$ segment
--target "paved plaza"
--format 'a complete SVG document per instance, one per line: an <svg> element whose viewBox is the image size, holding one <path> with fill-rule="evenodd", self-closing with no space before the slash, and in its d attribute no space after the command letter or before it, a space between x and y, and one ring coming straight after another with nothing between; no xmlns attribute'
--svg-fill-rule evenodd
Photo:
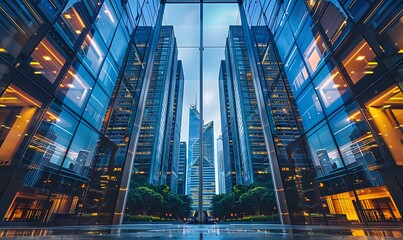
<svg viewBox="0 0 403 240"><path fill-rule="evenodd" d="M126 224L118 226L76 226L36 228L34 227L0 227L0 235L5 239L39 239L43 240L48 239L403 239L403 226L393 226L381 227L371 226L367 227L354 225L341 227L337 226L296 226L273 224L221 224L201 225L179 224L160 224Z"/></svg>

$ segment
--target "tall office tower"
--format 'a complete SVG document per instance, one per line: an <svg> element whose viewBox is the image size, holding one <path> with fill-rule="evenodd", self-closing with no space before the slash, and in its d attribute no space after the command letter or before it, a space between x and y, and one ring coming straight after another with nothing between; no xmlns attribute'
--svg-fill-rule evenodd
<svg viewBox="0 0 403 240"><path fill-rule="evenodd" d="M178 188L177 193L180 194L184 195L186 192L186 188L185 190L186 184L186 180L187 170L186 166L187 162L187 147L186 142L180 142L180 147L178 163Z"/></svg>
<svg viewBox="0 0 403 240"><path fill-rule="evenodd" d="M119 168L115 168L113 158L118 147L108 140L101 127L119 71L123 65L126 50L131 41L135 20L142 11L137 5L123 4L119 1L57 1L0 1L0 23L0 126L0 219L6 222L46 222L50 221L68 223L110 223L115 211L113 205L116 201L119 188L117 179L110 177L118 172ZM148 23L154 24L155 10L151 10L147 16ZM87 213L102 212L102 219ZM97 200L90 197L93 192L99 192Z"/></svg>
<svg viewBox="0 0 403 240"><path fill-rule="evenodd" d="M235 169L236 174L240 176L241 180L240 184L252 184L261 175L266 175L270 174L270 168L264 136L263 135L261 121L255 93L254 84L252 80L250 62L247 51L245 35L241 26L230 26L227 41L225 54L226 60L225 69L222 63L221 70L226 75L221 81L220 86L224 87L224 82L226 82L226 89L229 97L224 99L230 107L225 109L225 116L223 121L230 119L232 131L225 130L223 133L227 131L231 133L233 141L236 137L236 145L230 142L225 144L233 145L233 153L237 152L239 156L239 169ZM229 123L224 122L224 128ZM227 137L226 141L232 140Z"/></svg>
<svg viewBox="0 0 403 240"><path fill-rule="evenodd" d="M180 152L181 144L180 139L182 119L183 98L184 90L184 76L183 72L182 61L179 60L177 65L176 76L176 81L175 88L171 89L173 97L173 102L170 106L170 111L172 111L172 115L171 128L167 128L170 137L169 142L164 143L169 146L169 152L163 157L168 158L168 165L167 180L166 184L170 187L170 191L174 193L178 193L179 177L179 170Z"/></svg>
<svg viewBox="0 0 403 240"><path fill-rule="evenodd" d="M401 153L403 149L402 118L401 110L403 92L402 69L403 29L401 21L401 3L394 1L373 2L364 0L354 1L271 1L268 5L262 2L244 1L244 9L248 9L248 17L241 20L247 30L262 21L270 31L270 35L278 48L278 60L282 76L286 77L300 114L303 128L300 129L301 136L292 142L283 142L288 161L295 165L297 184L303 194L316 185L317 189L315 194L320 196L321 214L317 214L317 208L307 207L312 200L309 196L285 199L290 207L291 200L298 199L303 214L290 210L291 220L295 223L314 223L321 219L329 224L340 223L345 219L354 222L396 222L402 220L403 206L402 198L403 172ZM268 121L263 123L273 129L276 126ZM267 134L269 141L275 142L276 138ZM258 71L252 71L254 79L259 75ZM272 154L270 161L277 161ZM306 171L299 167L306 165ZM294 101L290 94L287 99ZM261 57L257 65L263 62Z"/></svg>
<svg viewBox="0 0 403 240"><path fill-rule="evenodd" d="M218 187L217 192L220 194L224 194L226 193L225 178L225 167L224 160L223 143L222 136L221 134L217 140L217 172L216 172L218 180L217 189Z"/></svg>
<svg viewBox="0 0 403 240"><path fill-rule="evenodd" d="M199 188L199 150L200 152L199 138L200 120L198 112L195 105L191 105L189 113L189 143L187 167L186 191L186 195L190 195L192 202L191 206L194 210L198 210ZM215 195L215 176L214 153L214 126L213 122L210 122L203 126L203 168L203 210L205 211L210 210L212 197Z"/></svg>
<svg viewBox="0 0 403 240"><path fill-rule="evenodd" d="M173 104L175 96L175 84L177 80L177 52L176 41L172 26L163 26L160 31L157 50L155 54L154 64L144 113L133 166L133 174L143 176L147 179L149 183L157 185L166 184L167 173L168 169L168 159L170 136L170 131L172 127L173 108Z"/></svg>
<svg viewBox="0 0 403 240"><path fill-rule="evenodd" d="M242 184L242 179L238 147L237 131L233 131L233 129L236 129L236 124L235 107L232 86L229 82L227 71L227 66L225 66L229 63L223 60L221 62L219 76L219 89L220 111L222 131L223 156L225 176L225 193L231 193L234 186L238 184Z"/></svg>

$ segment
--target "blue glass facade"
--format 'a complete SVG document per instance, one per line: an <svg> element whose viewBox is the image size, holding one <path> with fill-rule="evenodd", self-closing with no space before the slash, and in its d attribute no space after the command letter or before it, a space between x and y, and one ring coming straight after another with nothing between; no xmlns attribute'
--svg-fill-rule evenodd
<svg viewBox="0 0 403 240"><path fill-rule="evenodd" d="M255 182L255 178L259 175L270 173L270 164L267 155L267 151L257 104L255 90L250 70L250 63L246 47L246 43L244 33L241 26L230 26L227 40L225 65L222 61L221 70L220 88L222 93L221 98L221 105L224 109L223 124L223 138L227 155L230 151L230 159L234 159L234 164L227 160L226 163L226 176L229 177L228 166L231 165L231 173L235 171L236 177L236 182L232 181L232 186L226 186L227 190L232 189L233 184L250 184Z"/></svg>
<svg viewBox="0 0 403 240"><path fill-rule="evenodd" d="M180 194L185 195L186 189L185 190L186 183L187 169L186 164L187 166L187 147L186 142L180 142L180 147L178 163L178 187L177 193Z"/></svg>
<svg viewBox="0 0 403 240"><path fill-rule="evenodd" d="M168 165L167 180L166 184L170 187L171 192L175 193L179 192L178 188L180 187L178 182L179 180L179 165L180 151L181 145L180 138L182 122L183 96L184 92L184 77L183 70L182 61L179 60L177 65L176 76L176 81L175 88L172 88L172 93L173 97L172 101L172 105L170 105L170 109L172 112L172 124L171 129L167 128L170 137L169 142L169 150L165 157L168 158Z"/></svg>
<svg viewBox="0 0 403 240"><path fill-rule="evenodd" d="M0 149L1 175L0 198L1 204L0 215L3 222L46 222L78 224L76 223L111 223L114 215L121 170L114 157L118 147L107 138L108 133L102 127L110 99L114 97L112 91L118 81L118 74L124 66L125 54L129 44L134 44L132 38L134 28L141 23L136 18L142 14L142 8L149 8L148 4L130 3L123 5L120 1L110 0L100 1L73 1L23 1L19 2L1 1L0 6L0 63L1 67L0 82L0 122L2 126L0 132ZM154 6L154 15L159 3ZM156 17L150 15L150 20Z"/></svg>
<svg viewBox="0 0 403 240"><path fill-rule="evenodd" d="M401 160L397 153L402 151L401 138L400 110L402 89L401 78L402 47L401 36L403 27L400 21L402 4L394 1L305 1L244 1L243 6L247 11L249 28L252 33L255 26L261 26L268 29L278 51L277 61L286 91L279 101L289 101L293 115L302 122L302 128L294 119L285 126L295 133L286 141L279 138L283 146L279 147L275 133L272 140L276 143L276 153L285 189L287 190L286 170L294 181L299 207L292 206L293 197L286 194L292 223L313 223L342 224L345 220L364 223L401 221L402 206L399 200L402 196ZM275 105L270 104L268 111L275 121L271 125L271 132L280 126L277 116ZM265 68L264 54L260 54L260 59L255 61ZM288 160L291 169L285 169L280 164ZM272 103L281 95L273 94L269 98ZM293 110L294 98L298 111ZM259 44L259 39L255 39L254 43Z"/></svg>
<svg viewBox="0 0 403 240"><path fill-rule="evenodd" d="M195 105L191 105L189 113L189 143L187 167L186 180L186 195L189 195L192 201L191 205L192 209L197 211L199 199L199 156L200 152L199 135L200 121L198 112ZM215 166L214 159L215 161L214 144L214 122L209 122L203 126L203 155L204 159L203 164L203 211L211 210L211 201L216 192L215 181Z"/></svg>

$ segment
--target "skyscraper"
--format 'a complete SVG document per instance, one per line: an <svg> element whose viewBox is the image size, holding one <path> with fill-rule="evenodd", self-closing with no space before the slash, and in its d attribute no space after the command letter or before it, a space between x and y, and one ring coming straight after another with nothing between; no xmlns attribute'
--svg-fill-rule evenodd
<svg viewBox="0 0 403 240"><path fill-rule="evenodd" d="M183 194L183 196L186 192L186 183L187 169L186 164L187 166L187 147L186 142L180 142L180 149L178 163L178 188L177 193L179 194Z"/></svg>
<svg viewBox="0 0 403 240"><path fill-rule="evenodd" d="M250 71L250 62L246 46L245 36L241 26L230 26L225 52L226 61L221 63L220 85L222 113L223 137L226 154L230 153L229 158L235 160L234 164L227 160L226 163L226 170L230 164L232 171L236 173L237 184L249 184L254 183L256 178L260 175L270 173L270 164L267 155L267 150L263 133L256 97L254 85ZM228 169L226 175L229 176Z"/></svg>
<svg viewBox="0 0 403 240"><path fill-rule="evenodd" d="M262 114L263 125L271 128L264 131L268 140L273 142L275 155L270 155L270 161L279 163L280 172L289 171L291 179L295 179L296 195L292 196L285 193L289 214L293 223L314 223L320 221L327 224L342 223L344 219L354 222L373 222L400 221L403 208L402 202L403 192L401 188L403 182L401 161L398 152L402 152L400 116L397 109L401 107L402 84L401 71L402 53L402 25L399 21L401 14L401 3L393 1L374 2L366 1L306 1L300 0L285 4L281 1L274 1L262 8L259 2L247 1L243 2L247 17L243 18L244 29L252 29L261 20L269 31L270 38L278 52L272 57L281 69L279 82L284 86L279 88L275 82L268 89L273 106L266 111L275 121L266 120ZM282 125L280 119L276 120L276 109L280 102L288 103L285 112L291 113L294 103L300 115L302 127L293 120L290 124ZM267 52L261 52L254 62L258 66L265 65ZM291 134L285 142L274 129ZM252 72L254 79L258 79L259 68ZM266 104L264 98L257 98L262 106ZM293 206L292 199L298 199L298 207ZM290 183L283 178L284 189L289 189L286 185ZM285 169L280 164L288 162L289 169ZM254 40L251 33L253 45L259 45L259 40ZM314 218L305 212L320 214ZM278 93L272 90L284 88ZM262 91L267 87L261 83Z"/></svg>
<svg viewBox="0 0 403 240"><path fill-rule="evenodd" d="M177 78L177 52L176 41L172 26L162 26L160 32L157 50L155 53L154 65L148 92L144 114L134 162L133 169L134 174L144 175L148 180L149 183L157 185L166 184L167 178L170 142L173 119L173 111Z"/></svg>
<svg viewBox="0 0 403 240"><path fill-rule="evenodd" d="M182 122L183 95L184 93L184 76L183 72L182 61L179 60L177 65L176 76L176 81L175 88L171 89L173 97L171 100L174 104L170 104L170 111L172 111L172 123L171 128L167 128L168 134L170 134L169 144L166 140L165 144L169 145L169 151L164 155L168 160L168 165L167 180L166 184L170 187L171 192L176 193L181 192L182 194L184 193L183 189L179 190L177 189L183 186L181 181L181 186L179 186L179 171L182 166L179 166L180 162L180 155L181 145L180 138ZM180 180L183 181L183 179Z"/></svg>
<svg viewBox="0 0 403 240"><path fill-rule="evenodd" d="M229 81L230 79L230 72L227 73L227 67L228 61L221 60L219 76L219 87L220 109L221 124L223 151L223 156L225 176L225 183L226 193L232 192L234 186L238 184L242 184L242 177L240 173L241 171L239 156L238 145L237 132L232 129L236 129L236 121L234 100L232 86Z"/></svg>
<svg viewBox="0 0 403 240"><path fill-rule="evenodd" d="M225 170L224 158L223 145L222 135L221 134L217 140L217 167L216 171L218 183L217 186L217 190L219 194L224 194L226 193Z"/></svg>
<svg viewBox="0 0 403 240"><path fill-rule="evenodd" d="M192 202L191 206L194 210L198 210L199 194L199 156L200 151L199 146L199 130L200 124L199 113L197 110L195 105L190 105L189 122L189 144L187 168L186 190L186 194L191 196ZM214 144L214 125L212 121L203 126L203 167L203 210L205 211L210 210L212 197L216 194L215 183Z"/></svg>
<svg viewBox="0 0 403 240"><path fill-rule="evenodd" d="M1 1L0 54L0 137L0 203L0 219L7 222L46 222L50 221L75 224L95 222L100 223L111 223L114 215L120 181L121 167L113 159L118 147L107 138L106 133L101 128L114 87L118 81L119 70L124 67L125 54L129 45L135 44L132 39L135 20L139 12L131 10L139 8L130 4L123 5L116 1L57 1ZM156 11L150 11L148 24L154 24L153 17ZM93 212L99 213L103 218L91 215ZM139 62L144 61L140 56Z"/></svg>

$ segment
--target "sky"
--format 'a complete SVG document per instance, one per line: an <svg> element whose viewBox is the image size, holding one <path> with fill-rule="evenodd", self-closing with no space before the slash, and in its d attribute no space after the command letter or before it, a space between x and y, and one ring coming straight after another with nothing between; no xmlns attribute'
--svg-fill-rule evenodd
<svg viewBox="0 0 403 240"><path fill-rule="evenodd" d="M204 48L205 46L203 65L204 70L203 75L204 91L203 95L204 101L203 112L204 124L214 120L214 125L215 139L219 136L221 129L218 80L220 61L224 59L225 44L228 33L228 25L239 25L239 12L237 4L204 4ZM199 44L200 32L199 28L200 14L199 4L167 4L163 21L163 25L173 25L178 47L178 59L183 61L184 77L185 81L182 118L181 141L188 141L189 115L189 106L197 102L198 110L200 105L199 95ZM217 156L217 146L215 141L215 156ZM216 162L218 157L215 157Z"/></svg>

